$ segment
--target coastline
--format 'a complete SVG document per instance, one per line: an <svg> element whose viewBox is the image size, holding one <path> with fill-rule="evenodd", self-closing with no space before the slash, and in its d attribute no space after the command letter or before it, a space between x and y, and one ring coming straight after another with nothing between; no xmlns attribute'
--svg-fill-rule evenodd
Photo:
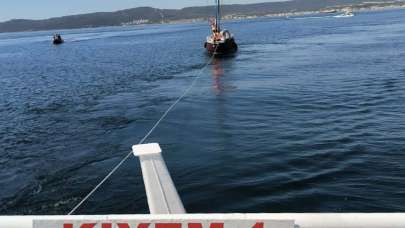
<svg viewBox="0 0 405 228"><path fill-rule="evenodd" d="M398 10L405 9L405 2L387 5L385 2L384 6L378 5L367 6L357 5L353 5L341 6L337 7L325 8L315 11L309 11L287 12L270 14L262 15L239 15L231 14L223 16L221 20L246 20L260 18L270 18L289 17L306 16L310 15L329 14L338 14L346 12L348 10L354 12L374 12L379 11ZM202 22L208 20L205 18L196 18L194 19L174 20L162 23L148 23L151 24L172 24L189 23L193 23Z"/></svg>
<svg viewBox="0 0 405 228"><path fill-rule="evenodd" d="M259 15L251 14L227 14L222 17L222 20L228 21L235 20L247 20L261 18L272 18L295 17L313 15L330 15L339 14L343 13L347 11L356 12L371 12L380 11L397 10L401 10L405 9L405 1L394 1L390 2L372 2L355 5L344 5L332 7L322 8L318 10L310 11L305 11L285 12L266 14ZM208 20L206 17L201 17L197 18L185 19L170 20L157 22L153 21L145 20L138 20L134 23L129 22L118 25L104 26L91 26L76 28L47 29L31 30L26 30L11 32L0 32L0 34L8 34L26 32L56 31L80 29L91 28L114 27L131 27L153 25L175 24L179 24L200 23Z"/></svg>

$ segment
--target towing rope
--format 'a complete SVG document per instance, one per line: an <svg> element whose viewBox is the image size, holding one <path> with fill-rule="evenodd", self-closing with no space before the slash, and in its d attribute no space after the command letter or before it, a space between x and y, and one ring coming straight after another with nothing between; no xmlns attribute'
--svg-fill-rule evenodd
<svg viewBox="0 0 405 228"><path fill-rule="evenodd" d="M215 56L216 55L212 55L210 59L207 62L194 77L193 81L176 100L163 114L160 118L153 126L145 136L140 140L138 144L141 144L145 142L145 141L153 132L175 106L189 93L196 83L201 76L202 73L205 68L211 63ZM100 186L104 184L106 180L107 180L117 171L126 160L130 157L133 152L131 151L102 179L78 204L66 215L71 215L89 198L93 195L93 193L97 191ZM217 45L213 53L215 53L218 46Z"/></svg>

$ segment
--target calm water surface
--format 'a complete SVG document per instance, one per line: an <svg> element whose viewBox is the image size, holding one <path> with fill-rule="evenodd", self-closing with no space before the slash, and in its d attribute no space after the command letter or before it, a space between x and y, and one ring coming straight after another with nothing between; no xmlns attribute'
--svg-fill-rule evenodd
<svg viewBox="0 0 405 228"><path fill-rule="evenodd" d="M165 159L188 212L376 212L405 211L405 11L388 11L359 14L351 18L313 17L282 19L264 19L225 23L236 36L241 51L233 58L216 60L204 70L202 76L187 98L179 104L147 141L161 143ZM107 28L61 31L67 42L59 47L50 44L51 32L0 34L0 214L65 214L106 175L109 170L143 137L153 124L189 84L208 59L204 54L203 41L209 32L206 23L179 25L157 25L121 28ZM81 214L106 213L148 213L147 204L138 159L132 158L76 212Z"/></svg>

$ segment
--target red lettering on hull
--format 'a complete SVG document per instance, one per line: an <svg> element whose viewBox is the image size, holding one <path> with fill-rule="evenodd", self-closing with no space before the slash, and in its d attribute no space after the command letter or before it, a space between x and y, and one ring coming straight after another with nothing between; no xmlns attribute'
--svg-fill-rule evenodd
<svg viewBox="0 0 405 228"><path fill-rule="evenodd" d="M182 224L180 223L156 223L154 227L157 228L182 228ZM187 228L206 228L200 223L188 223ZM224 223L211 223L208 228L224 228ZM86 223L88 224L84 224L80 225L80 228L95 228L95 227L97 223ZM125 223L118 223L116 224L117 228L132 228L129 224ZM103 223L102 225L101 223L101 228L113 228L113 224L111 223ZM150 224L148 223L140 223L142 224L138 224L137 228L149 228ZM252 228L264 228L264 223L260 222L252 226ZM76 228L72 225L74 224L67 223L69 224L63 224L63 228Z"/></svg>
<svg viewBox="0 0 405 228"><path fill-rule="evenodd" d="M200 223L189 223L188 226L188 228L203 228L202 224ZM211 224L210 224L209 228L223 228L224 226L224 224L222 223L213 223Z"/></svg>
<svg viewBox="0 0 405 228"><path fill-rule="evenodd" d="M264 228L264 223L257 223L251 228Z"/></svg>

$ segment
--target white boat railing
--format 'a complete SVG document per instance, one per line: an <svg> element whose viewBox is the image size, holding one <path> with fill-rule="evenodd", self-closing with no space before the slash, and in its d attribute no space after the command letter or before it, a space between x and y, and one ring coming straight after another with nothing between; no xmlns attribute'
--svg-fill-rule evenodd
<svg viewBox="0 0 405 228"><path fill-rule="evenodd" d="M139 157L141 165L142 173L146 192L149 208L151 214L186 214L184 207L180 198L161 154L161 149L158 143L150 143L152 144L133 145L133 152L135 156Z"/></svg>

